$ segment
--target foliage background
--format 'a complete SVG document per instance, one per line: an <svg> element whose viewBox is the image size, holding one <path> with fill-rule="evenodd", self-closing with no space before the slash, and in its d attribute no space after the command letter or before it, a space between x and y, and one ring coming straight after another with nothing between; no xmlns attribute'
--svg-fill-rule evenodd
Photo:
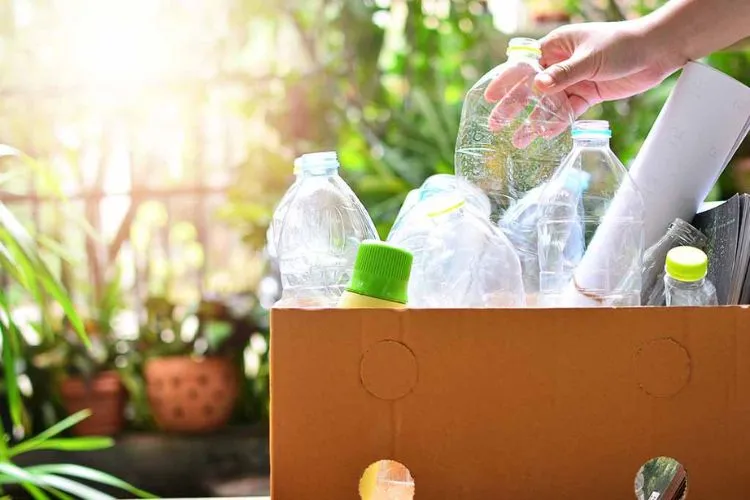
<svg viewBox="0 0 750 500"><path fill-rule="evenodd" d="M328 0L307 2L281 1L260 10L247 6L240 12L250 20L262 16L276 26L292 26L307 64L277 75L284 84L283 98L276 100L268 119L282 139L279 150L264 149L254 161L239 171L239 182L230 194L233 202L225 213L242 228L249 240L258 243L278 193L258 202L257 168L275 168L279 173L288 172L293 155L313 150L336 149L341 155L344 177L351 183L371 213L382 236L385 236L406 193L433 173L452 172L453 150L464 92L485 72L503 60L505 46L510 35L542 36L545 28L510 34L499 32L493 25L493 17L484 2L452 0L442 12L430 11L433 2L416 0L407 2L369 2ZM589 117L610 120L614 134L613 149L626 164L634 158L677 78L673 76L658 88L628 100L600 105L589 113ZM664 2L631 2L568 0L564 6L573 21L613 21L644 15ZM742 47L708 57L708 63L750 84L750 51ZM712 194L712 198L727 196L738 189L728 171Z"/></svg>

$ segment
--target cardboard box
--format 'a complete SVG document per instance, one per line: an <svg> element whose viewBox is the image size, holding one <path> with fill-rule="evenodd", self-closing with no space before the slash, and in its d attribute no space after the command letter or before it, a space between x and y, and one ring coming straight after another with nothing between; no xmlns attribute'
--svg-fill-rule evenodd
<svg viewBox="0 0 750 500"><path fill-rule="evenodd" d="M674 457L686 468L689 500L747 500L750 496L750 311L746 307L718 308L665 308L558 310L275 310L272 314L271 369L271 485L273 500L349 500L358 498L358 480L368 465L382 458L394 459L408 466L415 480L416 500L577 499L634 500L634 479L642 464L656 456Z"/></svg>

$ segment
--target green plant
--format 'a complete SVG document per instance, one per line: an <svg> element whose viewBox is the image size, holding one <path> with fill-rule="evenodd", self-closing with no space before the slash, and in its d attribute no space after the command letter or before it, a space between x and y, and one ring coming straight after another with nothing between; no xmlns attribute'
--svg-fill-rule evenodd
<svg viewBox="0 0 750 500"><path fill-rule="evenodd" d="M25 429L25 409L18 378L17 368L22 359L23 338L21 329L14 319L15 301L24 299L34 301L43 311L49 302L55 302L60 306L72 330L78 337L83 346L90 347L91 342L67 292L45 262L34 239L6 207L0 203L0 268L20 293L13 295L8 293L6 288L0 289L0 338L2 342L3 398L7 404L9 421L0 420L0 495L11 485L19 486L35 499L58 498L64 499L77 498L92 499L113 498L81 482L81 480L119 488L139 497L153 496L108 474L86 467L70 464L56 464L21 467L13 462L20 456L31 451L46 449L65 451L80 450L99 450L113 445L112 440L104 438L61 438L62 433L89 415L88 411L78 412L35 436L24 439ZM53 335L49 328L40 328L44 335Z"/></svg>

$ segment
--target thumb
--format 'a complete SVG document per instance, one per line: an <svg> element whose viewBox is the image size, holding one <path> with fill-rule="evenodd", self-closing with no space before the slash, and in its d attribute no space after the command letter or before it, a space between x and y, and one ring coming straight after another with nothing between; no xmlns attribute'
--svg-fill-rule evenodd
<svg viewBox="0 0 750 500"><path fill-rule="evenodd" d="M538 74L535 78L535 85L540 90L547 93L561 91L575 84L592 77L594 73L594 66L592 58L574 54L571 58L548 67L544 72Z"/></svg>

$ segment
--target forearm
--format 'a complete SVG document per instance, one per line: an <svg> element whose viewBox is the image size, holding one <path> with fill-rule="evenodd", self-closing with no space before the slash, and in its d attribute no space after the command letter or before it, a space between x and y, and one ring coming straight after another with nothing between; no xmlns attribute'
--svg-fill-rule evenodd
<svg viewBox="0 0 750 500"><path fill-rule="evenodd" d="M725 48L750 35L750 0L671 0L661 8L641 20L648 38L653 42L653 50L667 51L675 57L680 58L682 63L703 57L717 50Z"/></svg>

